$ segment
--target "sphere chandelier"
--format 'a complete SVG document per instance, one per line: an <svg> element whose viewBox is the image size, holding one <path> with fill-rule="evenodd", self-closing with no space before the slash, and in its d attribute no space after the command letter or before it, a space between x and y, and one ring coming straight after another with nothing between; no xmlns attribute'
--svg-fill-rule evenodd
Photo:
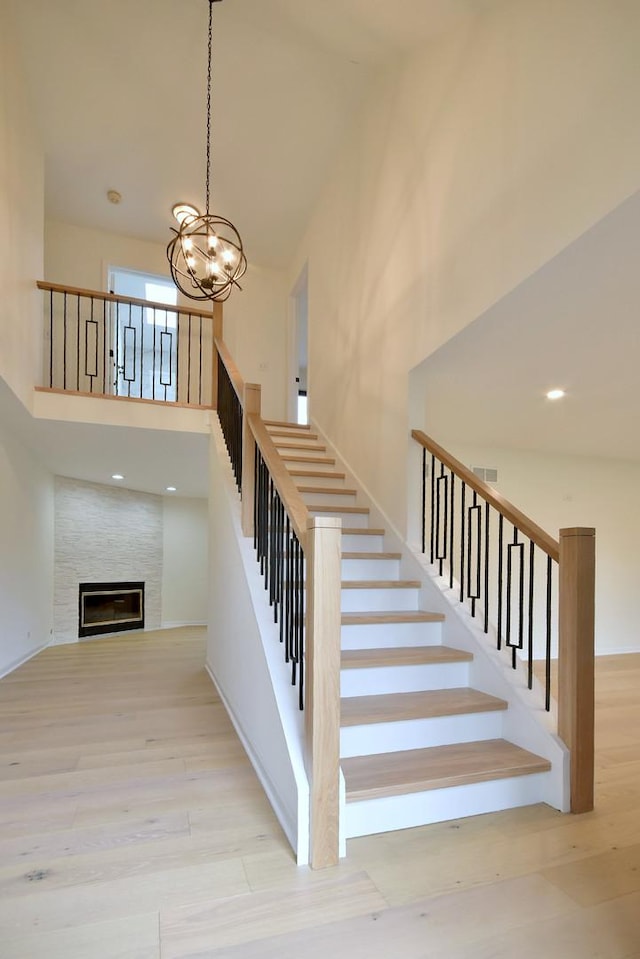
<svg viewBox="0 0 640 959"><path fill-rule="evenodd" d="M211 147L211 112L212 16L213 4L221 0L208 0L209 4L206 137L206 182L205 187L206 209L203 215L191 204L179 203L173 207L172 212L179 224L179 229L171 228L175 235L168 244L167 253L172 279L180 291L190 299L222 301L228 298L234 287L240 288L238 281L245 273L247 264L240 235L234 225L224 217L210 213Z"/></svg>

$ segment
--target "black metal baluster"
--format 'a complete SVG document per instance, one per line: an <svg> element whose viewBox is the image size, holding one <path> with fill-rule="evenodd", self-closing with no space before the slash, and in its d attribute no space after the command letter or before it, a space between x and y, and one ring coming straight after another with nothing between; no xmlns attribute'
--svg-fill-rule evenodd
<svg viewBox="0 0 640 959"><path fill-rule="evenodd" d="M498 541L498 593L497 638L497 649L501 651L502 645L502 630L503 596L502 583L503 575L503 524L504 518L501 512L499 516Z"/></svg>
<svg viewBox="0 0 640 959"><path fill-rule="evenodd" d="M187 373L187 403L191 404L191 360L192 342L191 338L192 332L192 314L189 312L188 321L188 353L187 360L188 358Z"/></svg>
<svg viewBox="0 0 640 959"><path fill-rule="evenodd" d="M80 391L80 347L81 335L80 331L81 327L81 300L79 294L76 298L77 302L77 309L76 311L77 317L76 354L76 374L77 390Z"/></svg>
<svg viewBox="0 0 640 959"><path fill-rule="evenodd" d="M103 299L103 369L103 374L102 378L103 384L103 394L107 393L106 387L107 383L106 379L107 375L107 301Z"/></svg>
<svg viewBox="0 0 640 959"><path fill-rule="evenodd" d="M552 589L552 560L548 555L547 560L546 610L546 637L545 660L545 707L546 711L550 711L551 687L551 611Z"/></svg>
<svg viewBox="0 0 640 959"><path fill-rule="evenodd" d="M490 520L490 506L487 500L485 503L485 544L484 567L484 622L483 626L485 635L488 633L489 617L489 573L490 551L490 532L489 528Z"/></svg>
<svg viewBox="0 0 640 959"><path fill-rule="evenodd" d="M472 503L467 512L468 527L467 550L467 584L466 595L471 601L471 616L475 617L477 600L480 598L481 558L481 508L477 502L477 494L474 489ZM475 577L473 576L473 562L475 558ZM475 584L471 581L475 579Z"/></svg>
<svg viewBox="0 0 640 959"><path fill-rule="evenodd" d="M141 399L143 397L144 387L144 333L145 325L144 316L141 309L140 317L141 319L141 340L140 363L140 384L139 393ZM134 366L135 364L135 353L134 355ZM130 318L131 316L131 307L130 309ZM155 327L154 332L155 334ZM130 396L130 389L129 394Z"/></svg>
<svg viewBox="0 0 640 959"><path fill-rule="evenodd" d="M455 515L455 474L451 471L450 510L450 533L449 556L449 588L453 590L454 574L454 537Z"/></svg>
<svg viewBox="0 0 640 959"><path fill-rule="evenodd" d="M67 294L65 290L63 297L63 389L67 390Z"/></svg>
<svg viewBox="0 0 640 959"><path fill-rule="evenodd" d="M422 554L426 554L426 456L427 452L425 446L422 449L422 492L421 509L422 513L421 518L421 532Z"/></svg>
<svg viewBox="0 0 640 959"><path fill-rule="evenodd" d="M200 315L199 322L199 374L198 397L198 401L201 406L202 403L202 329L203 319Z"/></svg>
<svg viewBox="0 0 640 959"><path fill-rule="evenodd" d="M528 611L528 688L532 690L533 682L533 666L534 644L534 578L535 544L531 539L529 542L529 582Z"/></svg>
<svg viewBox="0 0 640 959"><path fill-rule="evenodd" d="M53 290L49 290L49 321L50 339L49 372L49 387L53 389L54 381L53 371L54 369L54 319L53 296Z"/></svg>
<svg viewBox="0 0 640 959"><path fill-rule="evenodd" d="M180 401L179 386L180 388L180 325L182 314L176 311L176 327L175 331L176 337L175 364L175 381L176 385L175 398L176 403ZM214 399L212 392L211 405L213 405ZM212 368L212 375L213 373L213 366Z"/></svg>
<svg viewBox="0 0 640 959"><path fill-rule="evenodd" d="M460 602L464 602L465 574L465 569L464 565L465 557L465 508L466 484L463 480L461 483L461 528L460 551Z"/></svg>
<svg viewBox="0 0 640 959"><path fill-rule="evenodd" d="M435 506L435 456L431 455L431 474L430 478L431 494L430 527L430 563L434 564L434 528Z"/></svg>
<svg viewBox="0 0 640 959"><path fill-rule="evenodd" d="M155 400L156 367L156 311L153 307L153 340L152 363L152 399ZM141 317L141 322L144 323L144 316Z"/></svg>
<svg viewBox="0 0 640 959"><path fill-rule="evenodd" d="M119 370L118 370L120 354L120 303L116 301L115 306L115 354L113 366L114 386L114 391L115 395L119 395L120 391L119 376Z"/></svg>

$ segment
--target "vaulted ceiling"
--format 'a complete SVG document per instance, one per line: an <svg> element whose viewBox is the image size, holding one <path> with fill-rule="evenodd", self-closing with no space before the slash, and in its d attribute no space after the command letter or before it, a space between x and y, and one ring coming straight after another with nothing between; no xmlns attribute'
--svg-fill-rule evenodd
<svg viewBox="0 0 640 959"><path fill-rule="evenodd" d="M186 200L201 208L204 202L206 73L208 0L9 0L18 28L26 75L46 155L46 213L52 218L150 240L167 242L173 203ZM214 4L213 111L213 176L212 209L230 218L240 229L250 260L268 266L285 266L295 248L332 159L354 113L380 71L417 44L447 28L486 0L341 0L226 0ZM106 198L109 188L122 193L122 204L113 207Z"/></svg>

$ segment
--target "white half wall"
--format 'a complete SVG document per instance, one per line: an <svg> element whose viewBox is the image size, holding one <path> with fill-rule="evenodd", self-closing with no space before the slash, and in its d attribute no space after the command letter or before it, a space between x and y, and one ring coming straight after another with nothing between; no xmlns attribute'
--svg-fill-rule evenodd
<svg viewBox="0 0 640 959"><path fill-rule="evenodd" d="M53 477L0 421L0 676L5 675L51 642L53 622L53 564L54 512Z"/></svg>
<svg viewBox="0 0 640 959"><path fill-rule="evenodd" d="M162 626L206 624L208 613L208 504L206 499L186 498L165 496L163 500L162 617Z"/></svg>
<svg viewBox="0 0 640 959"><path fill-rule="evenodd" d="M301 865L308 861L309 823L309 792L302 754L303 716L297 707L297 695L290 682L290 672L286 665L251 539L243 538L240 527L240 505L220 427L213 427L210 451L210 493L209 532L210 540L209 623L207 654L207 667L284 831Z"/></svg>

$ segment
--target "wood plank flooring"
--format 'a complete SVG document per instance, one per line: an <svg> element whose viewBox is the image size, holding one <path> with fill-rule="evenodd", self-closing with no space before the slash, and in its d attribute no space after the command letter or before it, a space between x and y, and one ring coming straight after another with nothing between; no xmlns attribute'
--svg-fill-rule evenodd
<svg viewBox="0 0 640 959"><path fill-rule="evenodd" d="M582 817L564 816L543 805L349 841L347 858L336 868L315 872L297 865L204 668L204 630L186 629L124 636L49 649L0 682L0 958L5 959L312 959L386 959L393 955L409 959L640 959L640 655L601 658L597 663L597 810Z"/></svg>

